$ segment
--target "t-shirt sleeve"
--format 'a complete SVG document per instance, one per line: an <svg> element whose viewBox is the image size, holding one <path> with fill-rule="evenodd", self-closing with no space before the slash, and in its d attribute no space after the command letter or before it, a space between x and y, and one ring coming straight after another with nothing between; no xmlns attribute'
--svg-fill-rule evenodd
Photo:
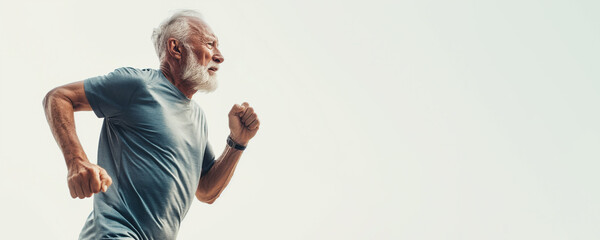
<svg viewBox="0 0 600 240"><path fill-rule="evenodd" d="M141 86L143 79L137 74L135 69L131 68L119 68L106 75L94 77L84 80L84 90L89 103L95 114L100 118L108 118L118 116L124 112L128 106L136 90Z"/></svg>
<svg viewBox="0 0 600 240"><path fill-rule="evenodd" d="M202 165L202 169L201 176L204 175L211 169L215 162L215 156L211 146L210 143L207 143L206 146L206 150L205 148L204 155Z"/></svg>

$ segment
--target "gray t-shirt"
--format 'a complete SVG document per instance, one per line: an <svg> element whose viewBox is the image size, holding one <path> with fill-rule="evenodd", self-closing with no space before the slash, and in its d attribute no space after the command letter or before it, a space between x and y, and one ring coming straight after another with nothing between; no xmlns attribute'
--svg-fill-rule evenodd
<svg viewBox="0 0 600 240"><path fill-rule="evenodd" d="M207 124L203 111L196 102L190 100L165 77L160 70L149 69L119 68L107 75L91 78L84 81L85 94L95 114L104 120L100 136L98 151L98 164L106 170L114 182L105 193L94 194L93 210L86 222L80 235L80 239L175 239L181 222L192 204L201 175L207 172L213 166L215 156L207 140Z"/></svg>

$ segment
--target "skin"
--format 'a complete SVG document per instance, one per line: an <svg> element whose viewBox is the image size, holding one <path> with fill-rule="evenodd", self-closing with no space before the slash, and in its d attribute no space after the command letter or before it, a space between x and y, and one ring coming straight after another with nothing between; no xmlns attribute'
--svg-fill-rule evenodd
<svg viewBox="0 0 600 240"><path fill-rule="evenodd" d="M212 61L220 64L225 60L218 48L218 40L216 36L205 22L192 18L188 18L191 29L191 35L188 41L188 43L199 62L203 66L207 66L208 63ZM181 79L183 68L182 68L187 60L187 49L183 47L183 43L179 40L174 38L169 38L167 41L167 58L161 64L160 68L164 75L177 87L183 92L186 97L191 98L197 91L187 82ZM210 76L215 74L217 72L209 71Z"/></svg>
<svg viewBox="0 0 600 240"><path fill-rule="evenodd" d="M68 170L67 182L72 198L87 198L101 191L105 192L112 183L112 179L103 168L90 162L81 145L75 129L74 112L79 111L91 111L92 109L85 95L83 80L58 87L48 92L43 101L46 117L53 135L63 154ZM228 184L235 170L243 151L226 146L222 154L208 172L201 177L195 194L198 200L211 204L217 199ZM206 23L196 19L188 18L192 30L188 42L200 65L206 66L212 61L219 64L225 61L218 48L218 41L215 35ZM167 52L165 60L161 63L160 68L169 81L175 85L186 97L191 98L197 91L187 82L181 79L183 66L187 60L187 53L180 40L169 37L167 41ZM254 110L248 103L234 104L228 114L230 135L236 143L246 146L250 140L255 136L260 126L260 122ZM217 70L208 72L212 75L215 75Z"/></svg>

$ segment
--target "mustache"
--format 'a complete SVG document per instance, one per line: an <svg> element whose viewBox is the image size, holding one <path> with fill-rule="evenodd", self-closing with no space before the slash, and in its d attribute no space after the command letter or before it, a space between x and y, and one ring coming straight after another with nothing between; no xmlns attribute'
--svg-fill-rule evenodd
<svg viewBox="0 0 600 240"><path fill-rule="evenodd" d="M220 68L219 64L214 61L212 61L208 63L207 66L204 67L207 69L211 68L215 68L219 69Z"/></svg>

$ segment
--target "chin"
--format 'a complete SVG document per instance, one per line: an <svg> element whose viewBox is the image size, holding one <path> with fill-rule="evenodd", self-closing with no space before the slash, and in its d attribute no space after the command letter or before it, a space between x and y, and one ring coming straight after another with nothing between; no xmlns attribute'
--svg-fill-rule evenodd
<svg viewBox="0 0 600 240"><path fill-rule="evenodd" d="M195 90L208 93L212 92L216 90L218 86L218 82L216 77L215 75L205 78L201 78L192 80L194 87Z"/></svg>

